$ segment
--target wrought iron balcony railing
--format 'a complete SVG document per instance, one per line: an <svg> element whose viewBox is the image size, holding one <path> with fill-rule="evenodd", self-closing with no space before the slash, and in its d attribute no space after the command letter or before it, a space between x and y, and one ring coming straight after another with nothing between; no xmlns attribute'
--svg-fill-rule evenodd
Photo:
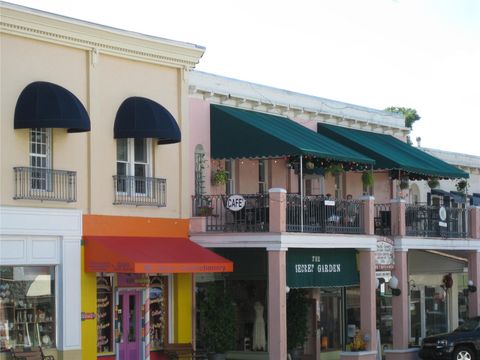
<svg viewBox="0 0 480 360"><path fill-rule="evenodd" d="M241 194L245 201L245 207L238 211L234 211L227 208L227 201L230 195L197 195L192 197L192 204L193 216L206 216L206 230L209 232L269 232L269 194Z"/></svg>
<svg viewBox="0 0 480 360"><path fill-rule="evenodd" d="M69 171L48 169L25 167L14 167L15 187L14 200L22 199L48 201L54 201L75 202L77 195L77 180L75 171Z"/></svg>
<svg viewBox="0 0 480 360"><path fill-rule="evenodd" d="M166 205L166 179L145 177L115 175L113 176L114 186L114 205L122 205L150 206L165 207Z"/></svg>
<svg viewBox="0 0 480 360"><path fill-rule="evenodd" d="M431 237L454 238L465 238L469 236L469 225L468 221L469 209L465 208L441 207L446 210L441 219L442 210L438 206L416 205L407 204L405 213L406 229L406 235L411 236Z"/></svg>
<svg viewBox="0 0 480 360"><path fill-rule="evenodd" d="M287 231L292 232L331 233L354 234L359 234L363 233L362 218L363 220L363 207L361 201L355 200L329 200L322 196L304 196L302 205L301 196L297 194L287 194Z"/></svg>

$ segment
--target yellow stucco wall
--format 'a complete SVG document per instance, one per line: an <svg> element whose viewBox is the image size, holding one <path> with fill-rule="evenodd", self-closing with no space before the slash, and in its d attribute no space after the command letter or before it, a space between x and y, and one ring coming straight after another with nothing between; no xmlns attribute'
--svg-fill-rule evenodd
<svg viewBox="0 0 480 360"><path fill-rule="evenodd" d="M96 285L96 273L88 273L84 271L84 247L82 244L81 250L82 254L81 265L82 263L81 282L82 300L81 307L81 311L85 313L95 313L96 315L97 310L96 306L97 302ZM96 346L97 324L96 318L95 319L82 321L82 325L81 329L82 333L82 360L91 360L96 358Z"/></svg>
<svg viewBox="0 0 480 360"><path fill-rule="evenodd" d="M35 81L45 81L54 83L65 88L73 93L85 106L87 99L87 56L85 51L67 47L10 35L2 33L0 37L0 52L1 56L0 67L1 74L0 79L0 140L4 150L0 154L1 171L5 180L0 182L0 203L7 205L42 207L84 208L86 202L86 191L77 191L77 202L73 203L44 202L21 200L13 200L14 188L14 182L6 179L13 179L13 166L29 166L29 129L14 130L14 116L15 108L19 95L26 86ZM66 129L53 129L53 142L52 146L53 154L52 163L54 169L76 171L78 190L85 189L87 177L87 150L86 133L67 133Z"/></svg>
<svg viewBox="0 0 480 360"><path fill-rule="evenodd" d="M174 339L176 343L192 343L192 324L193 302L192 303L193 278L191 274L175 274L174 295L174 302L175 330Z"/></svg>

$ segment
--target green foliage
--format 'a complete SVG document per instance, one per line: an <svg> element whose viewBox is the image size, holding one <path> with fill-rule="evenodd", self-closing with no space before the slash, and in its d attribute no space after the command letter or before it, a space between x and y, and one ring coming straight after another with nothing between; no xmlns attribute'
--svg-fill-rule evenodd
<svg viewBox="0 0 480 360"><path fill-rule="evenodd" d="M217 170L213 172L212 177L212 184L215 185L223 185L227 182L228 178L228 173L222 168L218 168Z"/></svg>
<svg viewBox="0 0 480 360"><path fill-rule="evenodd" d="M467 190L469 185L468 184L467 180L461 180L456 183L456 187L457 191L465 194Z"/></svg>
<svg viewBox="0 0 480 360"><path fill-rule="evenodd" d="M203 324L200 334L202 343L205 345L207 351L215 353L224 353L228 350L234 349L235 343L236 315L235 306L229 293L224 290L223 283L211 283L205 290L199 300L199 305L201 324Z"/></svg>
<svg viewBox="0 0 480 360"><path fill-rule="evenodd" d="M434 177L432 178L430 178L427 183L428 183L428 186L432 189L433 189L439 186L439 182L438 178Z"/></svg>
<svg viewBox="0 0 480 360"><path fill-rule="evenodd" d="M302 347L307 337L307 320L308 308L305 289L291 289L287 297L287 345L288 349L292 349Z"/></svg>
<svg viewBox="0 0 480 360"><path fill-rule="evenodd" d="M332 174L330 175L334 176L338 175L344 172L344 169L342 164L340 163L333 163L326 167L324 171L325 175L328 174Z"/></svg>
<svg viewBox="0 0 480 360"><path fill-rule="evenodd" d="M365 187L369 187L373 186L374 182L374 178L372 172L368 171L366 171L362 173L362 178L361 176L362 182L362 183Z"/></svg>
<svg viewBox="0 0 480 360"><path fill-rule="evenodd" d="M390 112L403 114L405 118L405 126L409 128L412 128L413 123L421 118L418 114L416 110L412 108L398 107L389 107L384 110Z"/></svg>

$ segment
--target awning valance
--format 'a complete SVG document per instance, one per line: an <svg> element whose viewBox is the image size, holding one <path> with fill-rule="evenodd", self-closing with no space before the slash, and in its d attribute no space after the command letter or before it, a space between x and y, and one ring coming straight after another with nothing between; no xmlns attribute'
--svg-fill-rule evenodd
<svg viewBox="0 0 480 360"><path fill-rule="evenodd" d="M90 120L86 110L78 98L68 90L58 85L52 83L39 81L30 84L24 88L19 97L16 104L14 118L14 129L33 128L66 128L70 132L81 132L90 131Z"/></svg>
<svg viewBox="0 0 480 360"><path fill-rule="evenodd" d="M297 155L304 155L344 162L356 162L364 164L372 164L373 160L349 148L315 132L285 117L218 105L210 105L211 116L210 130L211 134L211 147L212 159L258 158L270 158Z"/></svg>
<svg viewBox="0 0 480 360"><path fill-rule="evenodd" d="M84 237L85 255L85 271L90 272L142 273L183 273L228 272L233 271L233 263L209 250L198 245L186 238L158 238L136 237L102 237Z"/></svg>
<svg viewBox="0 0 480 360"><path fill-rule="evenodd" d="M114 127L114 138L154 138L158 139L158 144L171 144L181 142L181 133L176 121L169 111L161 105L149 99L141 97L129 97L120 106L116 115Z"/></svg>
<svg viewBox="0 0 480 360"><path fill-rule="evenodd" d="M374 169L400 170L413 174L412 178L417 178L419 179L431 177L448 178L468 178L469 174L390 135L376 133L342 127L328 124L318 124L318 132L355 150L375 160Z"/></svg>

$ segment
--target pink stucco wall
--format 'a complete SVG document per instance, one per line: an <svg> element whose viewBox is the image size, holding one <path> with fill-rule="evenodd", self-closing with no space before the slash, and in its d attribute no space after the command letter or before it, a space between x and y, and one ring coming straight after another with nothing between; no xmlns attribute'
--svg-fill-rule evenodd
<svg viewBox="0 0 480 360"><path fill-rule="evenodd" d="M190 132L190 157L191 161L190 172L190 192L194 195L194 172L195 148L198 144L202 144L206 155L205 172L205 188L206 194L225 194L225 185L213 186L210 181L211 173L219 166L224 167L224 160L219 160L210 161L210 102L201 99L189 98ZM268 188L284 188L290 193L298 193L298 176L291 170L287 169L285 158L268 159ZM235 192L245 194L258 192L258 161L250 159L237 159L235 166ZM388 177L388 171L375 173L374 193L375 203L389 203L391 198L391 181ZM361 180L361 172L343 173L343 197L350 193L356 199L363 195L363 188ZM322 187L318 176L311 176L313 195L324 194L335 195L335 178L327 174ZM316 124L303 120L301 116L294 120L314 131L316 130Z"/></svg>

